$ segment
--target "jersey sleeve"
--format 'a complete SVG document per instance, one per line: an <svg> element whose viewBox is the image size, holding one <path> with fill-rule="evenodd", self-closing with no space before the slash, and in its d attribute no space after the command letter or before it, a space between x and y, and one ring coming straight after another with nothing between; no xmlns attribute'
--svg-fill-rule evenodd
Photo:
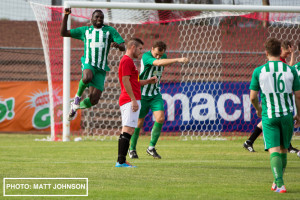
<svg viewBox="0 0 300 200"><path fill-rule="evenodd" d="M121 66L122 68L122 76L128 76L132 75L132 68L134 64L130 59L125 59L127 60L124 60Z"/></svg>
<svg viewBox="0 0 300 200"><path fill-rule="evenodd" d="M300 90L300 82L297 72L294 67L291 67L291 71L292 71L294 77L293 86L293 91L296 91Z"/></svg>
<svg viewBox="0 0 300 200"><path fill-rule="evenodd" d="M112 35L112 40L117 43L120 44L125 42L118 32L117 31L117 30L112 27L110 27L110 31Z"/></svg>
<svg viewBox="0 0 300 200"><path fill-rule="evenodd" d="M72 39L73 38L78 39L84 41L84 37L86 29L86 27L77 27L79 28L71 29L70 31Z"/></svg>
<svg viewBox="0 0 300 200"><path fill-rule="evenodd" d="M249 89L251 90L258 91L260 90L259 81L259 68L256 68L253 73L252 76L252 77Z"/></svg>
<svg viewBox="0 0 300 200"><path fill-rule="evenodd" d="M142 60L144 64L144 66L150 66L148 65L152 66L154 61L157 60L157 59L152 56L151 53L152 52L148 53L144 53L142 57Z"/></svg>

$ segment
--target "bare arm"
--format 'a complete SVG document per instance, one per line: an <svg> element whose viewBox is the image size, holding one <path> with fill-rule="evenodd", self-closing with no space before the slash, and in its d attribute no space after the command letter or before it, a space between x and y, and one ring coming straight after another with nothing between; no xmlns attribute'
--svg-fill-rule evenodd
<svg viewBox="0 0 300 200"><path fill-rule="evenodd" d="M141 86L149 84L154 84L158 82L158 80L156 76L154 76L146 80L140 80L140 84Z"/></svg>
<svg viewBox="0 0 300 200"><path fill-rule="evenodd" d="M136 99L134 95L130 81L130 76L123 76L122 79L123 84L125 89L127 93L131 99L132 104L132 108L133 112L136 112L137 111L139 107Z"/></svg>
<svg viewBox="0 0 300 200"><path fill-rule="evenodd" d="M112 42L111 45L111 47L117 48L121 51L125 51L125 44L123 43L119 44L115 42Z"/></svg>
<svg viewBox="0 0 300 200"><path fill-rule="evenodd" d="M293 47L289 46L289 50L291 53L291 57L290 61L289 66L291 66L295 65L295 58L294 51Z"/></svg>
<svg viewBox="0 0 300 200"><path fill-rule="evenodd" d="M153 63L154 66L164 66L179 62L180 63L186 63L190 60L189 59L184 57L182 58L167 59L163 59L155 60Z"/></svg>
<svg viewBox="0 0 300 200"><path fill-rule="evenodd" d="M70 30L67 30L67 23L69 14L71 14L71 8L66 8L64 12L65 14L61 25L60 34L63 37L71 37L71 35Z"/></svg>
<svg viewBox="0 0 300 200"><path fill-rule="evenodd" d="M256 111L257 116L261 118L261 115L262 109L259 103L258 98L258 91L250 90L250 100Z"/></svg>

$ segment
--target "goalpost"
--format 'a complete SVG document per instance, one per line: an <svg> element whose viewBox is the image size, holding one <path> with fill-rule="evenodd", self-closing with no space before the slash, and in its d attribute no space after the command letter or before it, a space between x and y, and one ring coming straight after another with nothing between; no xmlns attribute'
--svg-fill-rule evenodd
<svg viewBox="0 0 300 200"><path fill-rule="evenodd" d="M168 135L217 137L221 136L244 135L260 122L250 104L249 95L249 84L254 68L265 63L266 59L263 50L263 42L270 37L275 37L281 40L290 40L295 45L299 41L300 7L290 6L270 6L214 5L131 3L83 2L65 1L64 8L72 7L72 21L70 15L68 23L68 29L86 25L89 21L94 8L103 9L105 17L105 23L114 27L126 41L132 37L140 37L145 43L145 50L149 51L154 41L163 40L168 44L167 53L169 58L182 56L189 57L192 62L182 65L176 64L166 67L162 81L162 93L165 103L166 121L163 127L163 135ZM80 66L83 44L77 41L66 37L62 39L59 35L59 30L63 15L64 7L54 7L31 3L37 20L43 44L48 76L51 112L51 137L54 141L62 132L62 141L70 141L70 127L74 122L67 121L70 105L70 81L73 81L71 96L74 96L81 76ZM120 93L117 74L119 61L123 54L111 48L108 59L111 71L107 73L106 85L99 104L89 109L84 110L78 113L81 129L72 131L74 136L78 135L107 137L120 133L121 120L117 101ZM54 94L53 87L63 91L63 109L55 109L57 99ZM145 121L144 131L150 131L154 120L148 116ZM139 67L139 60L135 63Z"/></svg>

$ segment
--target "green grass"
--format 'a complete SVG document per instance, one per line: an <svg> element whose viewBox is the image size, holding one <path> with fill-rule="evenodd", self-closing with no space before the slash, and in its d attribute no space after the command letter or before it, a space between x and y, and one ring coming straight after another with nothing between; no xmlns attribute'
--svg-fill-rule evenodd
<svg viewBox="0 0 300 200"><path fill-rule="evenodd" d="M234 200L249 199L253 200L300 199L300 175L299 171L300 159L294 154L288 154L288 165L284 178L288 193L284 194L273 193L270 189L272 182L272 175L269 162L269 154L263 151L263 142L260 137L253 147L259 152L251 153L241 148L245 138L225 141L195 140L182 141L174 139L170 140L160 140L157 147L162 159L156 160L146 155L145 151L149 141L149 137L140 137L138 148L139 160L130 160L137 168L114 168L117 155L117 140L69 142L50 142L34 141L35 138L45 138L45 136L35 135L0 134L0 178L27 177L33 177L46 178L50 177L89 178L89 197L3 197L3 190L1 188L0 199L123 199L218 199L222 200L227 199ZM293 140L292 145L300 147L300 140ZM0 187L3 188L3 181L1 181Z"/></svg>

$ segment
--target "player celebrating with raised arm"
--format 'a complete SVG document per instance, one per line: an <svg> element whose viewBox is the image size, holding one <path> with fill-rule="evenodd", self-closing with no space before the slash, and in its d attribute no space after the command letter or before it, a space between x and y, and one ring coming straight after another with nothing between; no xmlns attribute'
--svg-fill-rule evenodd
<svg viewBox="0 0 300 200"><path fill-rule="evenodd" d="M137 38L133 38L128 41L126 53L121 60L119 66L119 79L121 87L121 94L119 98L119 103L121 112L122 120L122 132L119 139L118 146L118 159L115 167L134 167L126 161L126 156L128 151L129 145L130 140L133 133L138 124L138 119L139 113L141 106L140 99L141 101L141 85L149 84L153 84L157 82L157 76L150 77L146 80L139 80L139 73L136 66L134 64L133 59L138 58L141 54L143 47L143 42Z"/></svg>
<svg viewBox="0 0 300 200"><path fill-rule="evenodd" d="M72 101L69 116L69 121L74 119L77 110L80 109L89 108L97 104L99 100L104 89L104 84L106 72L110 70L107 64L107 57L111 46L112 47L117 48L121 51L125 51L124 41L118 32L114 28L110 26L104 25L104 13L100 10L96 10L93 12L91 20L92 26L86 26L75 28L76 29L67 30L67 22L69 14L71 14L71 9L66 7L65 13L61 27L61 36L66 37L70 37L84 41L84 54L81 59L82 65L81 67L82 71L82 79L80 80L78 90L73 102ZM89 96L81 102L81 97L86 87L89 87Z"/></svg>
<svg viewBox="0 0 300 200"><path fill-rule="evenodd" d="M300 110L300 83L297 73L295 69L280 61L280 56L281 50L280 45L280 41L272 37L265 42L265 51L269 61L266 64L259 67L254 70L250 86L250 100L256 111L258 117L262 117L262 120L265 149L269 151L270 157L271 169L274 177L274 181L271 189L280 193L285 193L286 189L284 185L283 176L287 163L287 153L293 133L294 125L294 120L296 120L296 126L300 125L300 118L299 114ZM296 109L298 114L293 118L293 91L295 95ZM261 91L261 101L262 105L259 104L258 97L258 91Z"/></svg>
<svg viewBox="0 0 300 200"><path fill-rule="evenodd" d="M140 79L144 80L152 76L157 76L158 80L157 84L151 85L144 85L141 89L142 92L141 109L138 122L138 127L135 129L134 134L131 139L131 144L129 154L130 158L138 158L136 150L136 146L140 131L143 126L145 118L150 109L151 109L155 118L155 122L152 129L151 134L151 139L150 144L146 152L150 155L156 158L160 159L162 157L156 152L155 146L159 138L164 121L164 102L161 95L160 90L160 82L165 66L175 63L187 63L189 58L181 58L167 59L166 51L167 45L161 41L157 41L153 46L151 50L143 54L141 64Z"/></svg>

